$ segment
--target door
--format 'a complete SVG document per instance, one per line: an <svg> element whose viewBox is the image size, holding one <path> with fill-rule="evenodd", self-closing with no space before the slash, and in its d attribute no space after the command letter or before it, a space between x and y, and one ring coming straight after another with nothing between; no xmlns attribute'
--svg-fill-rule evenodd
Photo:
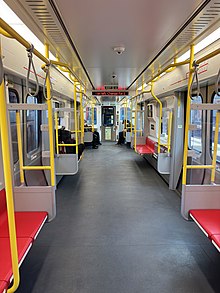
<svg viewBox="0 0 220 293"><path fill-rule="evenodd" d="M116 137L115 125L116 121L115 117L116 113L116 109L115 106L103 106L102 109L102 141L115 141Z"/></svg>

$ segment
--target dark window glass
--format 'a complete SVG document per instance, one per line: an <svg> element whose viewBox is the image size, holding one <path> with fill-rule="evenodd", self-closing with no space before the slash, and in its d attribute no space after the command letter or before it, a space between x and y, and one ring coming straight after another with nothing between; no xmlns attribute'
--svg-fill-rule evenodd
<svg viewBox="0 0 220 293"><path fill-rule="evenodd" d="M214 145L215 128L216 119L216 115L217 111L216 110L212 110L214 111L211 111L211 145L210 147L211 151L211 155L213 155ZM217 161L220 162L220 136L218 136L218 140L217 153ZM213 98L213 104L219 104L220 102L220 96L219 96L215 94Z"/></svg>
<svg viewBox="0 0 220 293"><path fill-rule="evenodd" d="M27 152L28 154L36 150L39 146L39 122L38 111L36 110L27 110L26 113L26 123L27 143ZM27 99L27 104L37 104L37 97L28 96Z"/></svg>
<svg viewBox="0 0 220 293"><path fill-rule="evenodd" d="M16 119L16 111L9 111L10 121L11 135L12 145L13 157L14 165L18 160L19 159L18 152L18 145L17 136ZM18 94L15 90L9 89L9 102L12 103L19 103L19 98Z"/></svg>
<svg viewBox="0 0 220 293"><path fill-rule="evenodd" d="M189 133L189 148L194 150L198 152L202 152L202 110L191 110L190 115L190 124L194 126L195 126L195 130L190 130ZM200 96L195 96L197 97L193 97L193 99L191 102L191 104L195 103L196 104L201 104L202 102L202 97Z"/></svg>

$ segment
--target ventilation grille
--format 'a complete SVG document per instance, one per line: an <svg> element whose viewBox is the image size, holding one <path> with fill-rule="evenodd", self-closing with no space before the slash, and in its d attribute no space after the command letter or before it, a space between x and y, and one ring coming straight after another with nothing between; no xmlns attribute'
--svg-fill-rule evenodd
<svg viewBox="0 0 220 293"><path fill-rule="evenodd" d="M182 55L184 53L189 49L190 44L195 43L195 44L200 41L202 37L206 37L211 31L217 28L216 26L220 21L220 0L211 0L205 7L184 29L175 39L160 55L147 69L143 74L146 81L150 80L153 74L172 62L175 56L177 57ZM138 80L138 85L140 86L142 81L143 75Z"/></svg>

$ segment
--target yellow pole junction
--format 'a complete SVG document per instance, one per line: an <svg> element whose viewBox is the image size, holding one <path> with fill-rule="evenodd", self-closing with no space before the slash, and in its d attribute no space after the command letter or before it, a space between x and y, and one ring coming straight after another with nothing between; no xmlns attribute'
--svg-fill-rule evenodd
<svg viewBox="0 0 220 293"><path fill-rule="evenodd" d="M214 183L215 179L216 167L217 153L218 143L219 129L220 113L219 111L217 111L216 116L215 131L214 142L214 146L212 162L212 165L213 169L212 167L211 178L211 183Z"/></svg>
<svg viewBox="0 0 220 293"><path fill-rule="evenodd" d="M54 152L54 142L53 137L54 133L53 128L53 119L52 100L51 93L50 78L50 74L48 74L46 82L47 94L48 100L47 98L48 114L48 120L49 138L50 157L50 166L51 182L51 186L55 186L55 171ZM49 45L47 44L45 44L45 56L48 60L49 58Z"/></svg>
<svg viewBox="0 0 220 293"><path fill-rule="evenodd" d="M8 129L9 129L7 115L7 107L5 95L5 91L4 80L3 80L0 86L0 130L1 136L2 154L3 164L4 176L6 195L7 208L8 220L9 234L10 242L10 246L12 265L12 270L14 279L12 287L8 289L7 293L11 293L15 292L19 285L20 279L19 272L18 259L17 244L15 223L14 210L13 186L12 180L12 176L13 172L11 168L11 161L9 149L10 149ZM1 57L1 47L0 49L0 59ZM5 252L0 252L3 253Z"/></svg>
<svg viewBox="0 0 220 293"><path fill-rule="evenodd" d="M154 82L152 82L151 85L151 93L153 97L159 104L159 112L158 127L158 155L160 152L161 144L160 140L161 142L161 130L162 114L162 103L159 98L155 95L154 90Z"/></svg>
<svg viewBox="0 0 220 293"><path fill-rule="evenodd" d="M20 173L20 181L22 185L24 182L24 172L23 153L22 139L21 128L21 122L20 111L16 111L16 124L17 132L18 148L19 161Z"/></svg>
<svg viewBox="0 0 220 293"><path fill-rule="evenodd" d="M187 97L186 113L185 130L184 146L183 161L183 169L182 184L185 185L186 185L187 166L188 148L188 136L190 120L190 108L191 100L190 93L190 89L193 77L193 70L194 52L194 45L191 45L190 48L190 53L189 72L188 86Z"/></svg>
<svg viewBox="0 0 220 293"><path fill-rule="evenodd" d="M77 92L76 83L74 83L74 115L75 129L75 133L76 149L76 154L78 154L78 125L77 121L78 123L77 118Z"/></svg>

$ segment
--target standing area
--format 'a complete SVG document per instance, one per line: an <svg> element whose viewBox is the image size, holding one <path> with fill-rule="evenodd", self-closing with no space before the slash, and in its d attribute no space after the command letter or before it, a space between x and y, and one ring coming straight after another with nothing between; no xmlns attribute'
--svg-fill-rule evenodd
<svg viewBox="0 0 220 293"><path fill-rule="evenodd" d="M218 272L220 268L220 262L218 252L196 227L195 223L184 221L180 214L180 199L176 193L169 190L167 185L150 165L141 157L126 147L113 145L113 143L106 143L97 150L87 150L79 172L74 176L67 176L59 184L57 192L57 217L52 223L46 224L21 269L21 283L18 293L30 292L34 293L45 292L103 293L165 292L170 293L193 292L206 293L219 292L220 286Z"/></svg>

